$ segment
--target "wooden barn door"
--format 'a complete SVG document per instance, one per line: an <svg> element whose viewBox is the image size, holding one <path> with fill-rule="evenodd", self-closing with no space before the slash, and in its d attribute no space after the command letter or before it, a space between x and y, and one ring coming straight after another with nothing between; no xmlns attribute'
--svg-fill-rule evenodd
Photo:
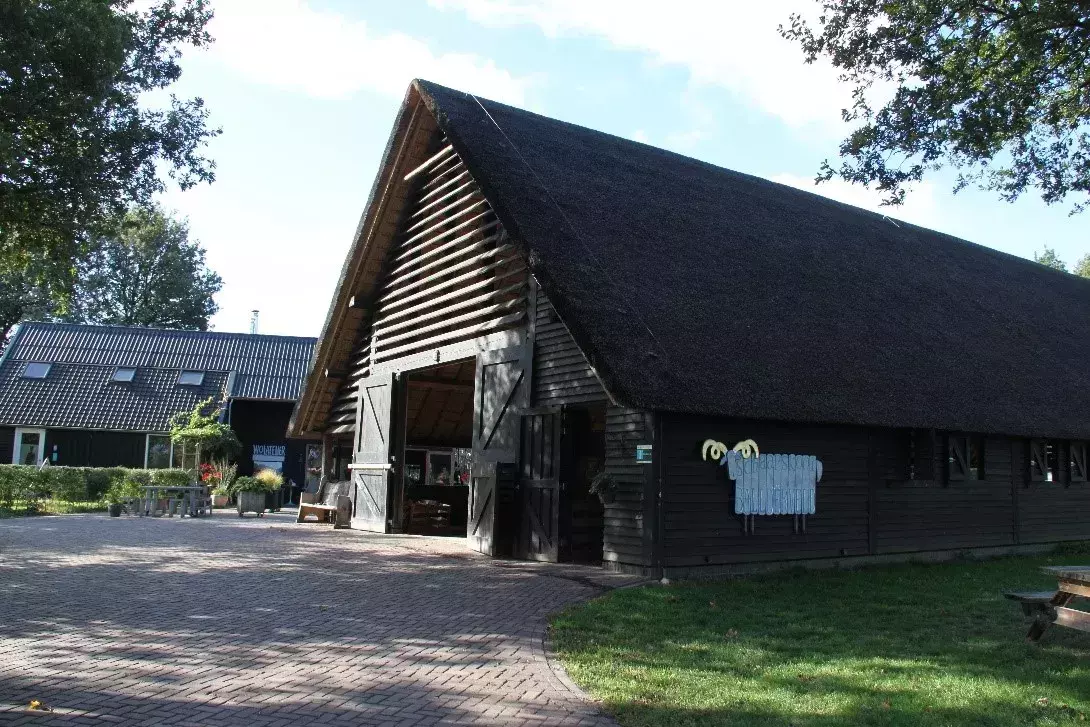
<svg viewBox="0 0 1090 727"><path fill-rule="evenodd" d="M513 470L519 458L519 417L528 400L527 374L529 367L527 347L521 346L499 350L480 352L476 364L473 422L473 466L470 486L467 537L471 548L489 555L503 554L514 531L513 515L509 513L513 495Z"/></svg>
<svg viewBox="0 0 1090 727"><path fill-rule="evenodd" d="M352 527L375 532L387 532L391 472L390 457L392 414L395 384L392 373L381 376L361 378L359 397L357 427L358 438L352 473L354 485L354 502Z"/></svg>
<svg viewBox="0 0 1090 727"><path fill-rule="evenodd" d="M552 409L545 412L522 416L520 497L519 507L518 556L525 559L558 562L560 550L560 516L563 485L561 478L565 446L561 409Z"/></svg>

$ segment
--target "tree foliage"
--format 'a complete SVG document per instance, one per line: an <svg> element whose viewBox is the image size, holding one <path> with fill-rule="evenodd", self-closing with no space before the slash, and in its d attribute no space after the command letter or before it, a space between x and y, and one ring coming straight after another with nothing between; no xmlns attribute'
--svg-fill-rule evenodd
<svg viewBox="0 0 1090 727"><path fill-rule="evenodd" d="M213 297L222 287L222 278L205 266L205 253L198 243L189 240L186 223L170 218L156 207L133 209L115 220L108 234L94 241L90 255L78 264L78 279L70 310L64 319L72 322L146 326L185 329L207 330L209 319L218 309Z"/></svg>
<svg viewBox="0 0 1090 727"><path fill-rule="evenodd" d="M1085 254L1076 262L1073 273L1081 277L1090 279L1090 254Z"/></svg>
<svg viewBox="0 0 1090 727"><path fill-rule="evenodd" d="M1041 254L1034 253L1034 260L1038 263L1059 271L1068 272L1067 264L1059 258L1054 249L1045 245Z"/></svg>
<svg viewBox="0 0 1090 727"><path fill-rule="evenodd" d="M236 454L241 448L241 442L229 425L219 421L224 406L211 397L200 402L190 412L181 412L173 416L171 420L170 434L172 442L183 447L184 451L194 451L201 462L215 457L228 458Z"/></svg>
<svg viewBox="0 0 1090 727"><path fill-rule="evenodd" d="M205 46L212 41L205 28L212 15L205 0L158 0L136 9L131 0L10 0L0 3L0 270L23 271L35 263L62 285L72 281L71 261L82 257L91 231L132 204L145 204L165 186L159 172L164 169L183 188L214 179L214 164L200 153L206 141L220 132L207 127L207 112L200 97L184 100L171 95L164 108L146 107L147 94L168 88L182 74L178 61L183 46Z"/></svg>
<svg viewBox="0 0 1090 727"><path fill-rule="evenodd" d="M1050 205L1074 196L1073 212L1082 210L1090 199L1090 5L1084 0L1024 0L904 2L889 0L820 0L821 14L814 26L796 13L780 33L801 44L809 63L826 56L853 88L853 106L842 113L846 122L860 124L841 144L838 168L826 161L818 177L824 181L836 176L855 183L875 184L891 205L903 202L906 184L922 179L926 172L947 165L959 170L956 190L974 183L1010 202L1032 187ZM881 106L875 100L892 90L892 97Z"/></svg>

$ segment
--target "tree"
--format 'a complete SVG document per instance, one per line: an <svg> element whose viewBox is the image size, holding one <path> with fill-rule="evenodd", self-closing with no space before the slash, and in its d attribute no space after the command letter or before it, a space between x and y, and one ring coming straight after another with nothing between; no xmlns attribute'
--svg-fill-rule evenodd
<svg viewBox="0 0 1090 727"><path fill-rule="evenodd" d="M211 316L219 309L213 297L222 287L221 277L206 267L204 251L197 242L189 240L187 224L172 218L156 207L144 207L131 210L115 220L109 234L94 240L93 252L78 265L78 279L70 311L61 318L72 322L146 326L206 330Z"/></svg>
<svg viewBox="0 0 1090 727"><path fill-rule="evenodd" d="M199 402L190 412L179 412L172 416L170 422L170 436L173 443L182 447L181 462L184 469L197 470L200 464L209 462L217 457L225 461L237 454L241 447L241 442L230 426L220 421L224 406L222 401L218 401L213 397Z"/></svg>
<svg viewBox="0 0 1090 727"><path fill-rule="evenodd" d="M1083 0L1022 0L906 2L882 0L820 0L822 11L815 29L797 13L791 16L789 27L779 27L782 36L800 43L809 63L826 56L853 88L853 106L843 111L844 121L862 123L840 144L841 165L822 164L819 181L837 177L883 190L887 204L903 203L906 184L922 179L926 172L948 165L959 171L955 192L973 183L1011 202L1030 188L1038 189L1044 202L1053 204L1075 195L1072 213L1083 210L1090 198L1090 5ZM876 110L872 98L891 90L892 98Z"/></svg>
<svg viewBox="0 0 1090 727"><path fill-rule="evenodd" d="M1084 254L1076 263L1073 272L1076 275L1086 278L1090 278L1090 254Z"/></svg>
<svg viewBox="0 0 1090 727"><path fill-rule="evenodd" d="M1057 255L1054 249L1044 245L1043 251L1040 254L1034 253L1034 261L1050 268L1064 272L1068 272L1067 266Z"/></svg>
<svg viewBox="0 0 1090 727"><path fill-rule="evenodd" d="M206 141L220 132L207 127L207 112L200 97L181 101L171 94L167 108L146 108L147 93L167 88L181 76L178 61L183 46L202 47L212 42L205 28L212 15L205 0L157 0L143 10L132 9L132 0L10 0L0 3L0 269L25 273L35 265L61 290L72 286L74 271L70 262L84 256L90 236L100 225L132 204L144 204L165 187L158 170L163 169L183 188L214 179L214 164L200 154Z"/></svg>
<svg viewBox="0 0 1090 727"><path fill-rule="evenodd" d="M24 319L45 320L50 319L57 308L64 305L63 297L51 290L47 281L48 277L43 275L37 275L33 269L11 270L0 267L0 353L4 349L14 326Z"/></svg>

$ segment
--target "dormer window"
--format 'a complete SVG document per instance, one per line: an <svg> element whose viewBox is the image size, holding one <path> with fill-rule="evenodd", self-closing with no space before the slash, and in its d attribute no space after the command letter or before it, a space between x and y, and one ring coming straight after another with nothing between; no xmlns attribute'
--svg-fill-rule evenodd
<svg viewBox="0 0 1090 727"><path fill-rule="evenodd" d="M204 375L203 371L184 370L179 373L179 376L177 382L180 385L195 386L199 386L203 383Z"/></svg>
<svg viewBox="0 0 1090 727"><path fill-rule="evenodd" d="M135 368L127 367L117 367L114 372L111 380L114 382L129 383L133 381L135 376L136 370Z"/></svg>
<svg viewBox="0 0 1090 727"><path fill-rule="evenodd" d="M29 379L45 379L49 374L51 367L51 363L30 362L25 365L22 376Z"/></svg>

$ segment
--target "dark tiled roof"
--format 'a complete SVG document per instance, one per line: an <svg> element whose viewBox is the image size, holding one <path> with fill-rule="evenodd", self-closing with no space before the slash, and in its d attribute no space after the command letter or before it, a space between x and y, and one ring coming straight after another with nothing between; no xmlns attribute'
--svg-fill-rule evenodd
<svg viewBox="0 0 1090 727"><path fill-rule="evenodd" d="M192 408L198 401L214 395L218 397L291 400L297 398L316 339L310 338L193 331L180 331L132 327L37 323L22 324L0 366L0 424L163 431L172 414ZM25 363L33 361L53 364L47 378L39 380L22 378ZM177 386L178 372L184 368L206 372L202 386ZM110 381L117 366L137 367L136 379L128 384Z"/></svg>
<svg viewBox="0 0 1090 727"><path fill-rule="evenodd" d="M586 354L618 400L642 408L787 420L923 427L1036 436L1090 438L1090 282L991 249L745 174L419 81L418 88Z"/></svg>
<svg viewBox="0 0 1090 727"><path fill-rule="evenodd" d="M28 379L22 377L23 364L7 363L0 370L0 424L142 431L168 431L170 417L178 412L190 410L199 402L210 397L222 398L229 379L229 372L207 372L201 386L180 386L176 384L179 371L167 369L139 368L132 383L111 382L114 366L62 363L54 363L46 379Z"/></svg>

